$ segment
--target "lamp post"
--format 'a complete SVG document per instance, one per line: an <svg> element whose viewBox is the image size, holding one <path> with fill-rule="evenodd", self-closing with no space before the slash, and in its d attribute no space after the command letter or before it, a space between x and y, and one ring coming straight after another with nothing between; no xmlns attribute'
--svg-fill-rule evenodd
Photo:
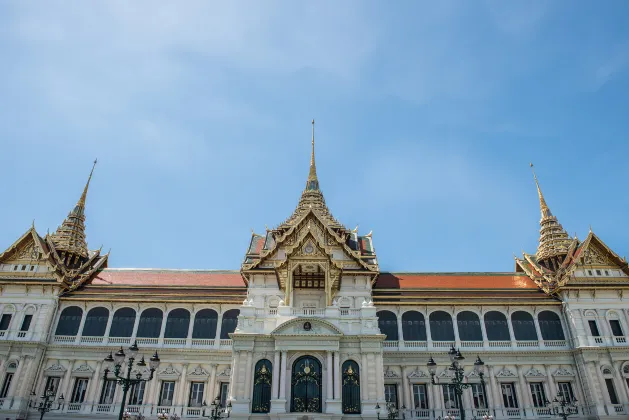
<svg viewBox="0 0 629 420"><path fill-rule="evenodd" d="M405 419L405 415L404 411L407 408L403 405L399 411L395 403L390 401L386 401L385 407L387 411L387 415L386 420L399 420L399 415L401 410L402 415L401 419L403 420ZM375 408L378 420L380 420L380 416L381 408L377 402Z"/></svg>
<svg viewBox="0 0 629 420"><path fill-rule="evenodd" d="M459 350L457 350L452 346L448 353L451 363L448 369L453 372L453 376L451 382L446 385L454 391L457 405L459 408L460 416L461 420L465 420L465 411L462 402L462 398L463 390L472 386L472 384L464 383L464 369L461 365L462 361L465 359ZM479 376L481 385L483 388L483 394L486 402L486 394L484 378L484 362L478 357L474 364L474 370ZM428 369L431 376L431 385L441 385L435 379L436 370L437 364L431 356L427 364Z"/></svg>
<svg viewBox="0 0 629 420"><path fill-rule="evenodd" d="M55 392L52 384L49 389L45 391L43 395L39 397L43 400L39 402L39 404L35 405L36 410L41 413L40 420L42 420L45 414L50 411L60 410L64 401L63 393L58 399L57 402L57 408L52 408ZM30 396L34 397L36 395L33 391Z"/></svg>
<svg viewBox="0 0 629 420"><path fill-rule="evenodd" d="M212 402L210 406L210 414L208 415L205 414L207 405L205 400L202 405L203 409L202 413L202 417L207 418L213 420L219 420L230 417L230 413L232 408L231 401L228 403L224 412L222 410L222 405L219 397L217 396ZM226 412L226 416L222 415Z"/></svg>
<svg viewBox="0 0 629 420"><path fill-rule="evenodd" d="M108 377L113 365L113 370L114 380L122 386L123 394L119 415L119 420L127 419L129 414L125 412L125 404L127 393L130 387L134 385L152 380L156 369L158 368L160 361L157 352L151 357L149 362L150 374L149 378L143 378L142 373L138 372L133 379L131 373L134 365L140 368L147 366L143 356L137 364L135 362L139 349L136 342L128 348L129 354L128 359L122 347L113 356L111 352L104 360L105 366L103 377L104 382L111 378ZM126 374L123 367L126 358Z"/></svg>
<svg viewBox="0 0 629 420"><path fill-rule="evenodd" d="M577 399L570 399L565 397L562 391L559 391L556 397L550 402L546 401L546 406L550 406L552 414L566 420L570 415L578 413L577 403Z"/></svg>

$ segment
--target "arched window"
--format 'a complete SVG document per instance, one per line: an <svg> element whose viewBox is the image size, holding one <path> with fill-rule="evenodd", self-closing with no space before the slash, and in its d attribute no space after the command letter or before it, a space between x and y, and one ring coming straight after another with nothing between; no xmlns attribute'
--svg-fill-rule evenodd
<svg viewBox="0 0 629 420"><path fill-rule="evenodd" d="M103 307L99 307L90 309L87 314L82 333L83 336L91 336L100 337L104 336L109 316L109 310Z"/></svg>
<svg viewBox="0 0 629 420"><path fill-rule="evenodd" d="M203 339L211 339L215 338L216 334L217 322L218 316L217 312L212 309L203 309L196 313L194 321L192 338Z"/></svg>
<svg viewBox="0 0 629 420"><path fill-rule="evenodd" d="M185 309L180 308L173 310L168 314L164 336L164 338L187 338L190 321L190 312Z"/></svg>
<svg viewBox="0 0 629 420"><path fill-rule="evenodd" d="M511 316L511 320L514 332L515 340L538 340L533 318L531 314L527 312L523 311L515 311Z"/></svg>
<svg viewBox="0 0 629 420"><path fill-rule="evenodd" d="M354 360L346 360L342 366L342 409L344 414L361 414L360 384L359 367Z"/></svg>
<svg viewBox="0 0 629 420"><path fill-rule="evenodd" d="M155 308L150 308L142 312L138 326L137 337L146 338L158 338L160 335L163 318L163 314L162 310Z"/></svg>
<svg viewBox="0 0 629 420"><path fill-rule="evenodd" d="M457 314L457 324L459 335L460 341L481 341L483 340L479 317L476 313L469 311L464 311Z"/></svg>
<svg viewBox="0 0 629 420"><path fill-rule="evenodd" d="M443 311L437 311L431 313L429 317L430 327L431 333L431 337L433 341L455 341L453 324L451 316L447 313Z"/></svg>
<svg viewBox="0 0 629 420"><path fill-rule="evenodd" d="M221 339L230 339L229 334L234 332L237 326L239 313L239 309L232 309L227 311L223 315L222 319L221 332Z"/></svg>
<svg viewBox="0 0 629 420"><path fill-rule="evenodd" d="M497 311L489 311L484 316L484 320L487 337L488 341L510 341L511 339L510 335L506 316L502 313Z"/></svg>
<svg viewBox="0 0 629 420"><path fill-rule="evenodd" d="M131 308L120 308L114 313L112 322L109 334L110 337L131 337L133 330L135 322L136 315L136 311Z"/></svg>
<svg viewBox="0 0 629 420"><path fill-rule="evenodd" d="M551 311L541 311L538 316L538 320L543 341L544 340L565 340L564 334L559 316L555 312Z"/></svg>
<svg viewBox="0 0 629 420"><path fill-rule="evenodd" d="M55 334L58 335L76 336L80 325L83 312L81 308L74 306L66 308L61 312L58 324L56 330Z"/></svg>
<svg viewBox="0 0 629 420"><path fill-rule="evenodd" d="M270 361L265 359L262 359L257 362L254 369L253 388L252 411L254 413L268 413L270 410L271 390L272 382L272 365Z"/></svg>
<svg viewBox="0 0 629 420"><path fill-rule="evenodd" d="M378 325L380 330L382 334L385 334L385 340L390 341L395 341L399 340L398 330L397 323L397 317L394 313L389 311L384 310L376 313L376 315L378 318Z"/></svg>
<svg viewBox="0 0 629 420"><path fill-rule="evenodd" d="M409 341L427 341L425 322L425 317L419 312L415 311L408 311L403 313L402 317L402 321L403 339Z"/></svg>

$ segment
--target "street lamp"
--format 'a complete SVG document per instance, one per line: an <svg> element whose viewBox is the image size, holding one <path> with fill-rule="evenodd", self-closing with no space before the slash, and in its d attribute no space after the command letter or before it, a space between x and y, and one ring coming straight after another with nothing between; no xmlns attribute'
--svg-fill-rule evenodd
<svg viewBox="0 0 629 420"><path fill-rule="evenodd" d="M451 364L448 369L454 373L450 384L445 384L454 391L457 405L459 408L460 416L461 420L465 420L465 411L462 402L462 398L463 390L472 386L472 384L464 383L464 368L460 365L465 358L458 349L457 351L452 345L448 353ZM483 389L484 398L486 398L484 375L484 362L478 357L474 364L474 370L479 376L481 385ZM431 356L427 364L427 365L431 378L431 385L440 385L435 379L437 364Z"/></svg>
<svg viewBox="0 0 629 420"><path fill-rule="evenodd" d="M405 412L406 408L403 404L399 411L395 403L390 401L386 401L385 407L387 411L387 415L386 420L394 420L399 419L400 410L402 415L401 420L405 419ZM377 402L375 408L378 420L380 420L380 416L381 408Z"/></svg>
<svg viewBox="0 0 629 420"><path fill-rule="evenodd" d="M113 364L113 372L114 378L121 386L123 390L123 395L119 415L119 420L128 419L130 415L128 412L125 412L125 404L127 393L130 387L140 383L149 381L153 379L154 373L159 366L160 362L157 352L151 357L149 362L150 376L144 379L141 372L138 372L133 379L131 373L134 364L141 369L147 366L143 356L137 364L135 362L139 349L136 341L128 349L129 352L128 359L122 347L113 356L111 352L104 360L105 366L103 377L105 382L109 379L108 376L111 371ZM123 369L123 365L126 358L127 368L125 373Z"/></svg>
<svg viewBox="0 0 629 420"><path fill-rule="evenodd" d="M551 413L556 416L560 417L565 420L572 414L578 414L577 399L571 399L566 397L562 391L559 391L557 395L552 402L553 403L546 401L546 406L551 406Z"/></svg>
<svg viewBox="0 0 629 420"><path fill-rule="evenodd" d="M58 399L56 404L58 404L56 408L52 408L55 392L54 387L51 385L49 389L45 391L43 395L39 397L43 400L39 402L39 404L35 405L35 409L41 413L40 420L42 420L46 412L60 410L64 401L63 393ZM30 396L34 397L36 395L33 391Z"/></svg>
<svg viewBox="0 0 629 420"><path fill-rule="evenodd" d="M218 395L212 402L210 406L210 414L208 415L205 414L207 405L205 401L202 404L203 409L202 413L202 417L207 418L213 420L219 420L225 418L229 418L231 412L232 406L231 401L229 401L224 411L222 409L222 404ZM226 416L223 415L226 413Z"/></svg>

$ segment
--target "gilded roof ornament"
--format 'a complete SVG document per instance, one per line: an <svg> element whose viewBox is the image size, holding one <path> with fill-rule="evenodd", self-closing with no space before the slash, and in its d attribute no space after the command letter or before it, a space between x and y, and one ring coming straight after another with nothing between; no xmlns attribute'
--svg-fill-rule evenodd
<svg viewBox="0 0 629 420"><path fill-rule="evenodd" d="M536 254L537 261L545 261L548 269L556 270L563 261L563 259L567 254L572 241L569 235L551 212L542 193L538 179L533 168L532 162L530 166L533 173L538 193L541 214L540 227L540 236L538 248ZM559 261L550 261L559 258Z"/></svg>
<svg viewBox="0 0 629 420"><path fill-rule="evenodd" d="M79 256L83 258L88 258L88 251L85 232L85 207L86 199L89 187L97 161L95 160L91 171L82 193L77 203L74 208L68 215L61 225L50 237L58 251Z"/></svg>

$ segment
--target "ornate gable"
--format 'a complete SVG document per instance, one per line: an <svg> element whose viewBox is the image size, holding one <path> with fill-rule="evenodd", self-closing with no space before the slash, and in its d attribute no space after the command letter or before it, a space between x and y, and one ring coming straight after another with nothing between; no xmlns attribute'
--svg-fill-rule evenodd
<svg viewBox="0 0 629 420"><path fill-rule="evenodd" d="M301 317L283 323L270 333L273 336L342 336L343 332L339 328L327 321L317 318L309 318Z"/></svg>

